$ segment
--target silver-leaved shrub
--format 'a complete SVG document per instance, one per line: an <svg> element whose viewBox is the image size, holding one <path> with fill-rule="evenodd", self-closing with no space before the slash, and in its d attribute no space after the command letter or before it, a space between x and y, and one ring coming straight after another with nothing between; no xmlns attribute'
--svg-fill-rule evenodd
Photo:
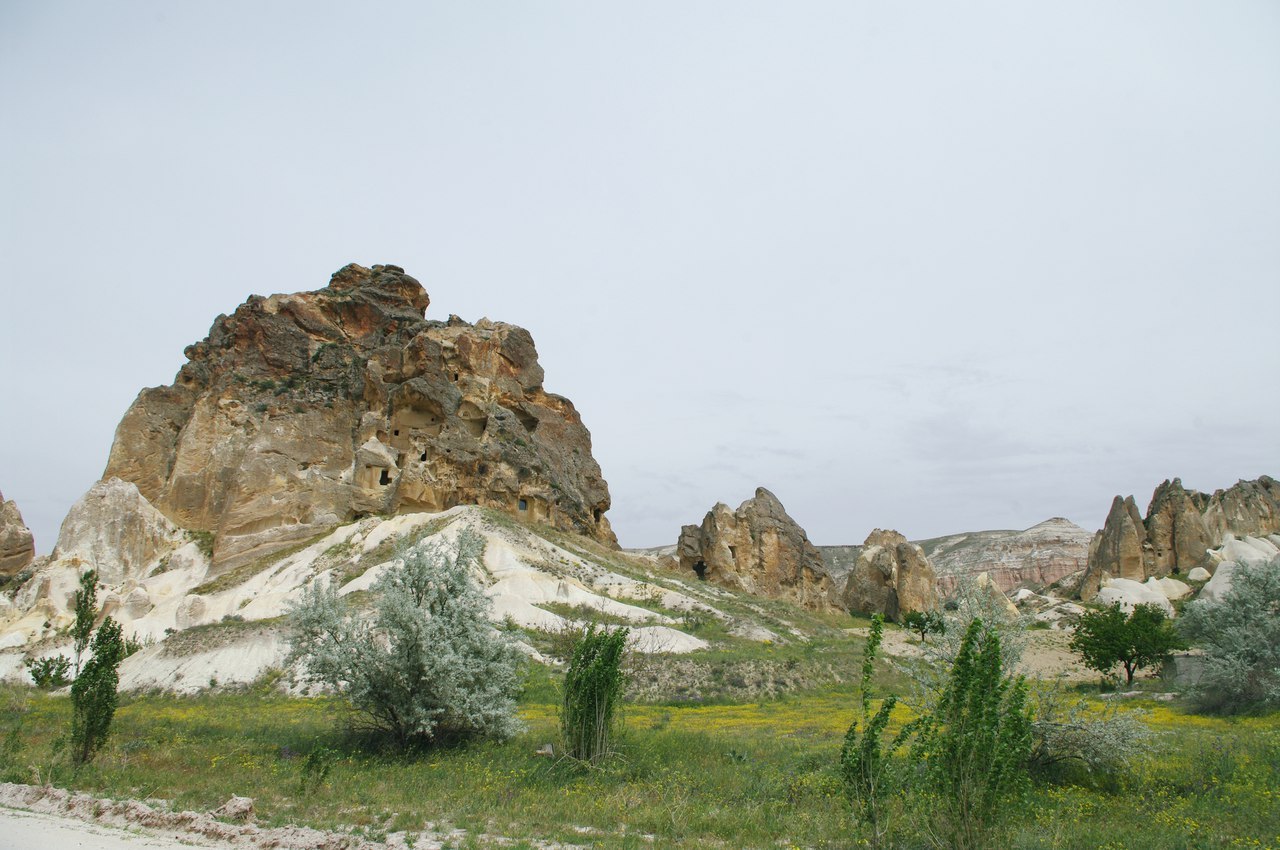
<svg viewBox="0 0 1280 850"><path fill-rule="evenodd" d="M489 602L470 574L483 555L484 539L468 528L458 535L456 546L422 542L404 549L372 586L372 612L357 612L333 587L312 583L290 611L291 655L308 681L327 686L348 699L366 728L388 734L399 747L484 736L507 737L520 729L514 705L521 684L520 669L522 657L509 638L494 629L487 617Z"/></svg>

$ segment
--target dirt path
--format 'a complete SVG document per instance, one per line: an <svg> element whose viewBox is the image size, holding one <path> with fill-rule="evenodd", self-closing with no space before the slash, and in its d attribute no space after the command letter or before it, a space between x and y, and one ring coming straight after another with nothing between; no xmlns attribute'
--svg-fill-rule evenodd
<svg viewBox="0 0 1280 850"><path fill-rule="evenodd" d="M75 818L0 807L0 846L8 850L190 850L194 846L227 848L231 845L222 844L179 842L151 832L133 831L86 822Z"/></svg>

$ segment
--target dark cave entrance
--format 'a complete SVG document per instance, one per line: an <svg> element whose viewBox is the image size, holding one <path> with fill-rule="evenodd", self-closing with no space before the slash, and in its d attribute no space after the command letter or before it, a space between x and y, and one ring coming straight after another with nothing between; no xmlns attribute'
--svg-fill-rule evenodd
<svg viewBox="0 0 1280 850"><path fill-rule="evenodd" d="M693 569L699 580L706 581L706 565L704 561L700 560L693 565Z"/></svg>

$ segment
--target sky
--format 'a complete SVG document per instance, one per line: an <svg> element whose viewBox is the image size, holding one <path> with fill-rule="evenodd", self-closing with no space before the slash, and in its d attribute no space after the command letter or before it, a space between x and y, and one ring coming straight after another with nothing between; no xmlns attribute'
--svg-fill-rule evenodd
<svg viewBox="0 0 1280 850"><path fill-rule="evenodd" d="M735 506L766 485L818 544L859 544L873 527L892 527L915 539L969 530L1026 527L1055 515L1098 529L1115 494L1134 494L1142 507L1167 476L1208 492L1260 474L1280 475L1280 4L1272 2L725 2L205 3L0 1L0 491L17 503L46 553L68 508L103 472L115 425L141 388L171 383L188 346L250 295L318 289L346 262L399 264L423 283L433 299L428 318L502 319L532 331L550 390L574 400L614 498L609 517L624 547L667 545L718 501Z"/></svg>

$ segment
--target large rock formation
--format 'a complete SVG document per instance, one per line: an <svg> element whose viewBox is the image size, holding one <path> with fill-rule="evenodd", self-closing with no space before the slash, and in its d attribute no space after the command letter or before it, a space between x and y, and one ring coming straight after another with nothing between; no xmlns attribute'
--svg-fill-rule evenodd
<svg viewBox="0 0 1280 850"><path fill-rule="evenodd" d="M82 567L97 570L99 582L107 585L116 585L139 580L156 560L186 541L186 536L142 496L134 484L113 477L97 483L75 503L62 522L52 561L73 561Z"/></svg>
<svg viewBox="0 0 1280 850"><path fill-rule="evenodd" d="M1241 481L1226 490L1219 490L1210 495L1185 489L1179 479L1167 480L1156 488L1144 519L1132 497L1115 497L1103 529L1091 540L1087 568L1078 590L1081 597L1087 600L1096 596L1106 579L1130 579L1138 582L1175 573L1184 574L1195 568L1213 568L1215 561L1207 551L1222 545L1232 535L1252 535L1262 537L1280 531L1280 484L1266 475L1254 481Z"/></svg>
<svg viewBox="0 0 1280 850"><path fill-rule="evenodd" d="M866 614L880 613L892 621L909 612L934 610L939 604L936 574L922 548L910 542L897 531L876 529L868 536L846 581L842 595L843 605L850 611Z"/></svg>
<svg viewBox="0 0 1280 850"><path fill-rule="evenodd" d="M5 500L0 492L0 577L15 575L30 565L34 557L34 542L32 533L27 527L15 502Z"/></svg>
<svg viewBox="0 0 1280 850"><path fill-rule="evenodd" d="M215 534L214 568L224 569L364 515L443 510L462 503L487 506L617 545L605 515L610 495L591 452L590 437L571 401L545 391L532 337L519 327L483 319L474 325L451 316L447 322L423 320L430 299L419 283L394 265L363 267L350 264L333 275L326 289L289 295L252 296L231 315L217 317L206 339L186 348L187 359L173 385L143 390L119 424L104 476L134 483L143 497L177 526Z"/></svg>
<svg viewBox="0 0 1280 850"><path fill-rule="evenodd" d="M918 541L938 576L939 589L944 595L953 590L960 578L986 573L993 584L1006 594L1020 587L1044 588L1086 567L1091 533L1064 518L1054 517L1022 531L992 531L974 532Z"/></svg>
<svg viewBox="0 0 1280 850"><path fill-rule="evenodd" d="M701 525L687 525L682 528L676 551L680 569L693 572L700 578L750 593L786 599L812 609L824 609L832 606L832 583L824 568L822 558L801 527L789 516L776 496L764 488L757 488L754 497L743 502L735 512L722 503L716 504L706 515Z"/></svg>

